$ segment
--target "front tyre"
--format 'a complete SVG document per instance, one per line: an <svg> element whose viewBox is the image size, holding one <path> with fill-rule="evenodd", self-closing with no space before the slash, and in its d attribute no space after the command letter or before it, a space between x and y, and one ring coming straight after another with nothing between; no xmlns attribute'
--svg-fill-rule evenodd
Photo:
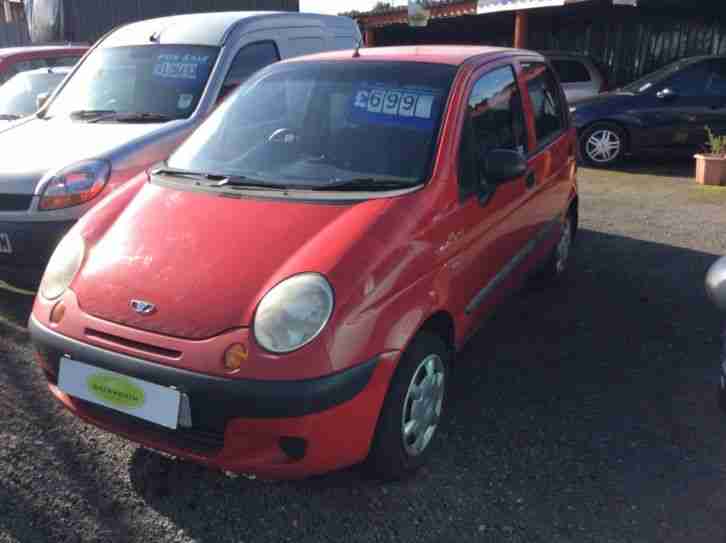
<svg viewBox="0 0 726 543"><path fill-rule="evenodd" d="M594 124L585 130L580 137L580 154L583 160L587 165L597 167L606 167L613 166L621 160L626 150L626 135L624 131L620 126L610 123L603 122Z"/></svg>
<svg viewBox="0 0 726 543"><path fill-rule="evenodd" d="M437 336L426 332L420 332L404 354L391 382L378 422L371 449L365 466L373 476L386 480L397 480L409 475L426 463L441 417L445 401L451 354L444 341Z"/></svg>

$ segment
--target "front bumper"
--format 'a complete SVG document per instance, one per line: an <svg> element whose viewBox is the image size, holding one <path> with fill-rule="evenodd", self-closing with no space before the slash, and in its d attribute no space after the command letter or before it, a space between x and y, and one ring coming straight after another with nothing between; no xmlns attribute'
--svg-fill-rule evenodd
<svg viewBox="0 0 726 543"><path fill-rule="evenodd" d="M38 286L46 265L58 243L76 221L60 221L58 222L0 222L0 268L0 279L8 282L16 286L33 288Z"/></svg>
<svg viewBox="0 0 726 543"><path fill-rule="evenodd" d="M215 467L235 471L252 472L272 478L295 478L328 471L359 462L367 455L377 419L395 364L390 356L384 355L344 371L316 379L296 381L267 381L221 378L162 365L86 344L54 332L31 317L29 328L36 350L36 355L48 379L51 392L70 410L87 421L139 443ZM190 402L192 427L170 430L121 413L68 396L56 387L59 362L63 355L92 365L164 386L172 386L187 394Z"/></svg>

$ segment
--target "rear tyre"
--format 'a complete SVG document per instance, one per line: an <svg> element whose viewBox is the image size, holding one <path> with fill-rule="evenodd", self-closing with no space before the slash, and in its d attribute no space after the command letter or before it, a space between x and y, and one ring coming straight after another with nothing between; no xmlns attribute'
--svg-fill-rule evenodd
<svg viewBox="0 0 726 543"><path fill-rule="evenodd" d="M580 155L585 164L595 167L609 167L618 163L623 157L625 153L627 141L625 131L619 126L612 123L601 122L594 124L585 130L581 135L579 139Z"/></svg>
<svg viewBox="0 0 726 543"><path fill-rule="evenodd" d="M441 417L446 395L446 389L449 373L451 353L442 339L427 332L420 332L404 354L390 384L378 421L372 445L364 467L369 474L382 480L398 480L411 474L427 462Z"/></svg>

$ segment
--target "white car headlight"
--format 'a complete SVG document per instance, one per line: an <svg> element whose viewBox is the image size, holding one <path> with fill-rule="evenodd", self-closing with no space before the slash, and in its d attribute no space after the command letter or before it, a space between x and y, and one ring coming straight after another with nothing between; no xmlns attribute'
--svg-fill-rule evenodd
<svg viewBox="0 0 726 543"><path fill-rule="evenodd" d="M322 275L314 273L304 273L285 280L274 287L267 293L259 304L254 319L253 330L256 341L267 351L280 354L294 351L313 341L322 331L329 320L334 306L334 296L332 287Z"/></svg>
<svg viewBox="0 0 726 543"><path fill-rule="evenodd" d="M85 243L79 235L69 234L64 237L55 250L46 268L40 287L40 293L46 300L54 300L61 297L67 289L78 272L83 262L85 251Z"/></svg>

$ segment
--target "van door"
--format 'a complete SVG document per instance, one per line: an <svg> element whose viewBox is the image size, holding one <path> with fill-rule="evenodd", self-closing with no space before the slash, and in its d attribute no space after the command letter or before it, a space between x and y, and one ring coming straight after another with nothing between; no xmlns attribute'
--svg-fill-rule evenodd
<svg viewBox="0 0 726 543"><path fill-rule="evenodd" d="M514 65L500 64L493 67L487 66L473 78L467 101L467 115L462 134L459 165L459 199L457 211L452 218L453 243L460 243L462 250L459 261L464 270L460 275L462 288L456 289L465 313L471 316L480 314L493 306L504 291L515 284L518 269L517 257L526 242L526 225L522 211L527 194L524 178L515 179L498 187L488 186L481 165L487 153L496 149L509 149L525 154L529 146L521 93L516 80Z"/></svg>
<svg viewBox="0 0 726 543"><path fill-rule="evenodd" d="M523 62L520 67L520 76L529 106L532 110L530 130L535 134L535 144L528 161L531 172L527 182L527 216L531 230L527 235L532 239L544 241L555 238L560 230L556 227L561 220L570 195L571 186L570 180L575 164L575 152L573 139L568 137L569 124L566 104L561 88L548 65L543 62ZM542 249L549 250L548 243L542 243Z"/></svg>
<svg viewBox="0 0 726 543"><path fill-rule="evenodd" d="M278 40L282 57L286 59L304 55L318 53L332 49L332 42L329 46L328 42L332 37L320 27L303 27L301 28L289 28L280 33Z"/></svg>

